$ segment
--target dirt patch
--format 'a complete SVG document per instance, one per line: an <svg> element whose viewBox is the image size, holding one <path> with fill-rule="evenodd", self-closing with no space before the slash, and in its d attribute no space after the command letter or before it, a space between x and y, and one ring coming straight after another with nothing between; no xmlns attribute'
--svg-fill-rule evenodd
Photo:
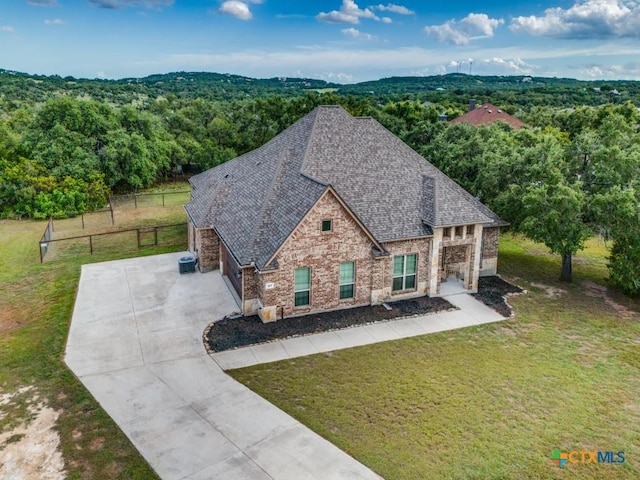
<svg viewBox="0 0 640 480"><path fill-rule="evenodd" d="M511 307L506 300L507 296L526 292L523 289L508 282L497 276L491 276L487 277L480 277L478 283L478 292L471 295L475 298L505 317L511 317L514 315Z"/></svg>
<svg viewBox="0 0 640 480"><path fill-rule="evenodd" d="M34 387L24 387L14 392L8 393L0 393L0 413L4 413L1 419L9 418L10 412L12 422L3 422L0 434L0 478L7 480L29 479L54 480L61 480L66 478L63 459L60 450L60 438L54 426L61 412L50 408L45 400L40 399ZM19 413L20 418L14 418L14 413Z"/></svg>
<svg viewBox="0 0 640 480"><path fill-rule="evenodd" d="M105 442L105 438L103 437L98 437L91 441L89 448L92 451L96 451L100 449L104 446Z"/></svg>
<svg viewBox="0 0 640 480"><path fill-rule="evenodd" d="M600 285L588 280L582 282L582 285L586 294L591 297L602 298L608 306L612 308L617 314L624 318L631 318L636 316L636 312L617 302L612 298L609 290L604 286Z"/></svg>
<svg viewBox="0 0 640 480"><path fill-rule="evenodd" d="M542 289L544 292L545 297L550 298L556 298L566 293L566 290L560 288L538 283L531 283L531 286Z"/></svg>
<svg viewBox="0 0 640 480"><path fill-rule="evenodd" d="M17 314L17 309L8 307L0 309L0 335L5 333L21 326L21 324L16 320Z"/></svg>
<svg viewBox="0 0 640 480"><path fill-rule="evenodd" d="M323 332L396 319L404 317L426 314L457 309L443 298L432 298L424 296L419 298L387 303L393 308L389 311L382 306L367 306L308 315L299 317L287 318L266 324L261 321L258 316L252 316L236 318L225 318L210 325L205 331L205 345L209 352L217 352L291 337Z"/></svg>

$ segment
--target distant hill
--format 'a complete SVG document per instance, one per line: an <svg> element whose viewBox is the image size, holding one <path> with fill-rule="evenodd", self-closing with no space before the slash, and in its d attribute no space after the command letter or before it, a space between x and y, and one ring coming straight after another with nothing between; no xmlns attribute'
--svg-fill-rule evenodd
<svg viewBox="0 0 640 480"><path fill-rule="evenodd" d="M597 105L609 102L640 102L640 81L582 81L574 79L521 76L478 76L458 73L423 77L393 77L353 84L338 84L316 79L282 77L258 79L238 75L200 72L178 72L115 80L33 75L0 69L0 101L18 103L22 102L37 103L57 95L69 95L90 98L115 104L131 104L170 95L182 98L203 98L211 100L226 101L279 95L284 97L299 96L311 92L333 92L339 95L375 97L379 102L408 99L445 104L464 104L470 98L477 98L479 102L490 102L510 110L535 106L562 106Z"/></svg>

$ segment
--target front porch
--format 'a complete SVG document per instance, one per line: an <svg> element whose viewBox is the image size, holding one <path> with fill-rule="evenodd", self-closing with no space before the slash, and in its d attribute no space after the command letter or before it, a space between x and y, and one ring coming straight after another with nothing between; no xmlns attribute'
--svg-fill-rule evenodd
<svg viewBox="0 0 640 480"><path fill-rule="evenodd" d="M440 286L440 291L439 296L443 297L464 293L471 293L465 286L464 281L460 279L458 275L452 274L454 275L449 275L445 278L442 279Z"/></svg>

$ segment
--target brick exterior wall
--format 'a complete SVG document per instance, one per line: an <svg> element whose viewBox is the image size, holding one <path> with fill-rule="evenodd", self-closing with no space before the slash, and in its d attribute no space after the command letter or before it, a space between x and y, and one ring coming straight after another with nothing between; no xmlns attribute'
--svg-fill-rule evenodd
<svg viewBox="0 0 640 480"><path fill-rule="evenodd" d="M246 314L254 314L258 312L259 304L259 293L260 275L256 272L254 267L250 267L248 268L243 268L243 312Z"/></svg>
<svg viewBox="0 0 640 480"><path fill-rule="evenodd" d="M376 261L371 252L372 242L349 213L329 190L318 202L297 227L278 252L276 257L278 269L273 271L263 271L260 276L260 285L257 289L262 307L277 307L269 316L275 313L279 319L284 307L284 316L301 315L316 311L343 308L371 303L371 292L372 270ZM294 307L294 270L303 267L311 267L311 284L310 305L306 306ZM339 270L341 262L355 262L355 275L354 298L339 300ZM332 232L321 232L321 222L326 219L332 219ZM266 289L267 283L272 283L274 288Z"/></svg>
<svg viewBox="0 0 640 480"><path fill-rule="evenodd" d="M195 252L198 258L198 264L201 272L207 272L219 268L220 256L220 241L217 235L213 229L195 229Z"/></svg>
<svg viewBox="0 0 640 480"><path fill-rule="evenodd" d="M480 264L480 276L488 276L497 274L499 237L500 229L499 227L492 227L488 228L485 228L483 232L482 245L482 258Z"/></svg>
<svg viewBox="0 0 640 480"><path fill-rule="evenodd" d="M467 250L467 245L456 245L445 248L445 264L453 264L465 262L466 258Z"/></svg>
<svg viewBox="0 0 640 480"><path fill-rule="evenodd" d="M244 280L243 288L244 298L251 299L258 298L258 285L260 280L260 276L253 267L248 268L243 268L243 282Z"/></svg>
<svg viewBox="0 0 640 480"><path fill-rule="evenodd" d="M499 235L500 229L499 227L490 227L483 230L483 247L482 252L483 258L496 258L498 255Z"/></svg>

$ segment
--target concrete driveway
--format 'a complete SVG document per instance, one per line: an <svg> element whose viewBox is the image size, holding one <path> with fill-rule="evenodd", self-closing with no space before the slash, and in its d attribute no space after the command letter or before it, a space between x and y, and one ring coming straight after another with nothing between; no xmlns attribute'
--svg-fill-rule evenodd
<svg viewBox="0 0 640 480"><path fill-rule="evenodd" d="M129 438L162 479L284 480L325 479L381 479L376 474L227 375L205 352L202 336L206 324L238 309L222 279L218 273L179 275L177 261L180 253L87 265L83 267L66 349L65 362Z"/></svg>

